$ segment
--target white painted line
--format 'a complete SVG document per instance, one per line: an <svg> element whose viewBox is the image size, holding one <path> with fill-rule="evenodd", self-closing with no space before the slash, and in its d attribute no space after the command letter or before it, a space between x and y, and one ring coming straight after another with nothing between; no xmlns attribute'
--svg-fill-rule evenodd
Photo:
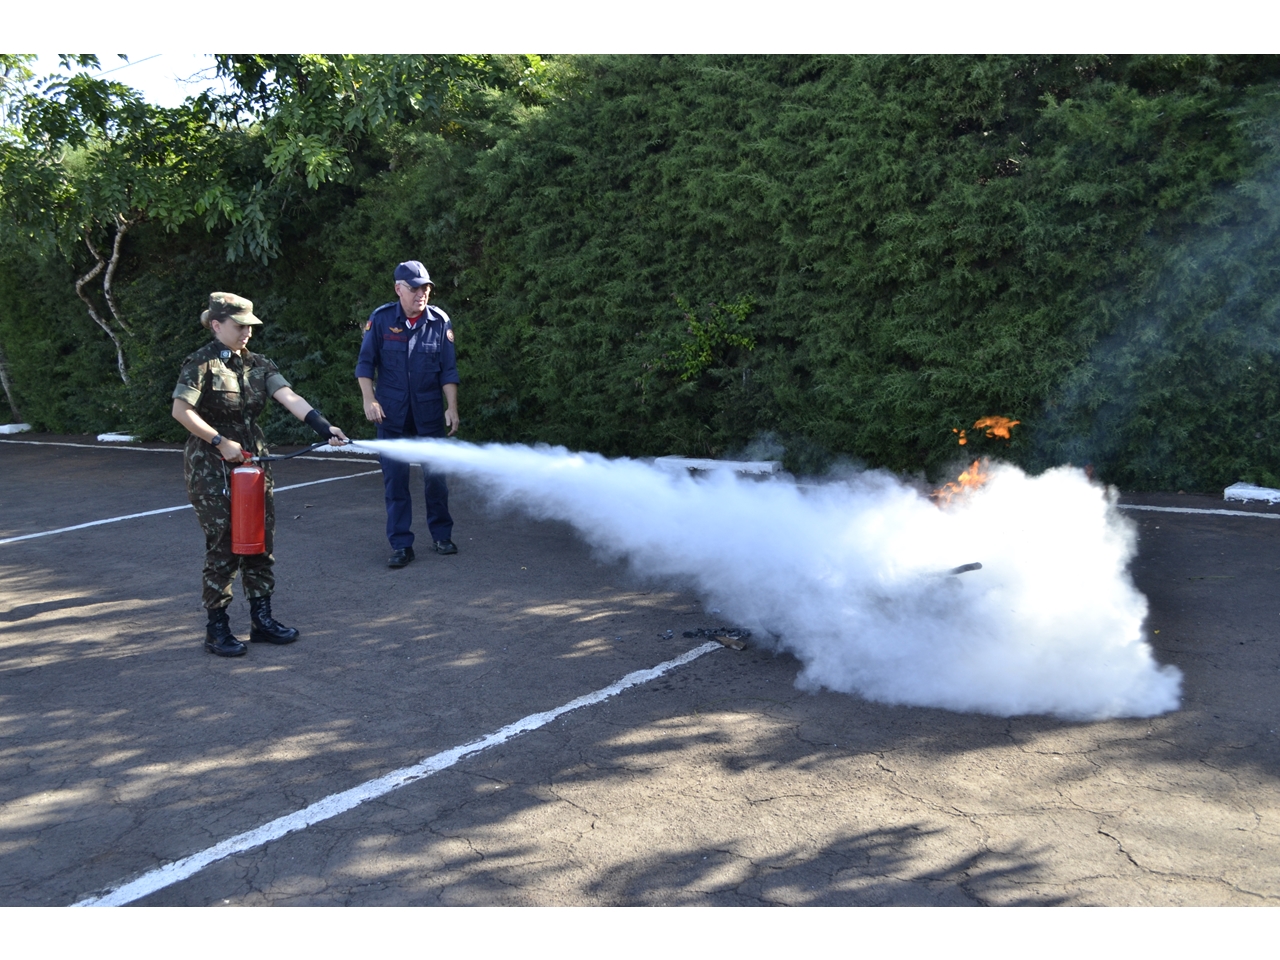
<svg viewBox="0 0 1280 960"><path fill-rule="evenodd" d="M369 800L378 798L409 784L449 768L466 758L542 727L569 712L604 701L631 687L646 683L715 650L723 649L719 643L711 641L649 669L632 672L609 686L577 698L553 710L529 715L477 740L428 757L418 763L324 798L294 813L283 816L254 829L227 839L205 850L153 870L134 880L113 888L99 896L88 898L71 905L76 907L125 905L188 878L214 862L249 850L348 811Z"/></svg>
<svg viewBox="0 0 1280 960"><path fill-rule="evenodd" d="M1187 508L1153 506L1130 504L1119 504L1120 509L1159 512L1191 514L1233 516L1270 519L1280 519L1280 513L1265 513L1224 509Z"/></svg>
<svg viewBox="0 0 1280 960"><path fill-rule="evenodd" d="M1280 515L1237 510L1149 506L1133 504L1119 504L1119 509L1190 514L1254 517L1280 519ZM83 444L66 442L6 440L0 442L0 447L5 443L70 447L99 450L110 449L118 450L125 449L140 452L157 452L182 453L182 448L149 448ZM190 507L174 507L147 513L142 513L70 527L22 537L0 540L0 544L33 537L45 536L85 527L182 509ZM303 455L296 458L302 460L321 460L332 463L332 457ZM345 462L358 463L373 463L381 461L352 459ZM667 457L655 459L655 463L661 461L676 461L684 458ZM724 466L727 462L705 461L709 464ZM281 491L308 484L276 488ZM362 476L367 475L362 473L350 476ZM811 486L805 483L797 486ZM347 477L329 478L344 479ZM323 480L314 483L328 482Z"/></svg>
<svg viewBox="0 0 1280 960"><path fill-rule="evenodd" d="M94 521L36 533L0 539L0 544L4 544L50 536L66 532L143 517L173 512L192 508L187 504Z"/></svg>
<svg viewBox="0 0 1280 960"><path fill-rule="evenodd" d="M67 442L16 440L0 441L0 450L4 444L17 444L64 447L99 450L129 450L139 452L154 452L183 453L182 448L148 448L144 447L86 444Z"/></svg>
<svg viewBox="0 0 1280 960"><path fill-rule="evenodd" d="M347 463L354 463L358 464L362 463L377 464L381 460L373 459L374 460L359 458L350 455L349 459L345 458L341 461L344 465ZM335 462L333 458L318 456L301 455L290 459L325 461L331 463Z"/></svg>
<svg viewBox="0 0 1280 960"><path fill-rule="evenodd" d="M381 469L380 470L366 471L355 474L345 475L300 483L274 488L274 492L281 492L326 483L353 478L373 475L381 473Z"/></svg>
<svg viewBox="0 0 1280 960"><path fill-rule="evenodd" d="M143 447L100 445L65 442L12 440L3 442L18 444L67 447L98 450L129 450L137 452L148 452L183 453L183 448L147 448ZM325 461L331 463L336 462L330 457L302 455L292 459ZM356 459L354 455L347 455L352 458L340 462L347 463L379 463L380 460Z"/></svg>
<svg viewBox="0 0 1280 960"><path fill-rule="evenodd" d="M88 522L76 525L30 534L0 539L0 544L4 544L44 537L76 530L138 518L191 509L191 504L170 507ZM380 470L375 470L278 487L273 491L277 493L309 486L380 473Z"/></svg>

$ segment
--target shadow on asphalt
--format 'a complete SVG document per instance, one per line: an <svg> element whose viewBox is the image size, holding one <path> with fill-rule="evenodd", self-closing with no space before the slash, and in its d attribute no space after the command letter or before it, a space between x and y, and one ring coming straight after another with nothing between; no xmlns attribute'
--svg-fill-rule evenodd
<svg viewBox="0 0 1280 960"><path fill-rule="evenodd" d="M1280 522L1154 514L1134 517L1142 540L1134 577L1152 602L1150 622L1157 658L1185 671L1183 710L1163 717L1074 724L1043 717L1002 718L882 704L793 688L798 663L762 648L715 652L674 673L277 845L224 863L146 902L214 902L220 889L273 890L278 902L513 902L523 884L530 902L888 904L982 903L998 888L1004 903L1073 903L1065 894L1017 888L1050 868L1055 845L1034 829L1018 840L951 841L946 817L1025 801L1049 818L1114 774L1131 790L1096 815L1125 816L1161 778L1208 800L1234 801L1243 777L1273 783L1280 766L1274 584L1280 565ZM10 904L64 903L592 690L696 646L680 633L721 623L687 593L634 579L621 565L598 563L566 527L489 511L456 484L457 558L425 554L403 571L386 570L380 478L372 475L279 496L276 615L304 632L296 646L253 645L247 657L227 662L204 654L198 592L201 536L190 512L0 546L0 901ZM129 468L155 502L110 491L110 509L169 506L177 462L157 457ZM277 469L277 485L365 470L367 466L293 463ZM585 839L599 823L615 844L596 857ZM237 592L232 624L247 640L247 605ZM298 848L307 866L286 869L273 850ZM87 487L78 512L101 515ZM21 529L48 524L36 504ZM765 828L772 803L789 827ZM876 807L862 811L858 799L873 785ZM12 498L22 479L12 473L2 492ZM59 453L60 470L75 470L78 458ZM698 832L701 819L715 824L713 841ZM1002 773L995 755L1024 768Z"/></svg>

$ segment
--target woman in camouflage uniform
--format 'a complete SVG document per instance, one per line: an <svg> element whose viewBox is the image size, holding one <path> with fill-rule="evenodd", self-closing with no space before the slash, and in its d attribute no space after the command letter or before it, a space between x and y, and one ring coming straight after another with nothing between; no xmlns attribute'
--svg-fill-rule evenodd
<svg viewBox="0 0 1280 960"><path fill-rule="evenodd" d="M203 602L209 614L205 650L222 657L242 656L248 648L232 634L226 609L232 599L232 584L238 570L243 573L243 585L251 607L251 641L287 644L297 639L299 631L282 625L271 616L270 598L274 588L273 555L274 515L270 466L266 465L265 553L247 557L232 553L229 486L226 464L267 453L264 435L257 421L269 399L273 398L335 446L348 439L290 387L273 362L246 349L254 327L262 322L252 313L252 302L233 294L214 292L200 320L216 339L185 359L173 395L172 416L190 432L183 456L188 493L207 540L203 580Z"/></svg>

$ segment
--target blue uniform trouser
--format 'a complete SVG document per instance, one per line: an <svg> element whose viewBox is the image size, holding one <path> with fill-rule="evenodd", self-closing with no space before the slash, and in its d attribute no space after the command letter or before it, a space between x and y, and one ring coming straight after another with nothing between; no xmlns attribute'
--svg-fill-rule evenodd
<svg viewBox="0 0 1280 960"><path fill-rule="evenodd" d="M380 460L384 479L388 539L392 550L412 547L415 537L411 530L412 510L409 483L411 466L407 463L382 456ZM445 475L431 472L424 462L423 469L428 529L433 541L451 540L453 521L448 509L448 493ZM377 434L379 439L395 439L420 436L445 436L443 420L438 428L430 432L417 430L410 411L402 429L396 429L384 423L378 425Z"/></svg>

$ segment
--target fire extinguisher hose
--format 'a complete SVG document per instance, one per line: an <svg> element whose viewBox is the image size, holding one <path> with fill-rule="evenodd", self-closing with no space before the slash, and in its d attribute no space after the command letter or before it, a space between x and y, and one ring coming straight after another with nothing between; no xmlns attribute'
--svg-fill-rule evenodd
<svg viewBox="0 0 1280 960"><path fill-rule="evenodd" d="M254 456L256 457L246 457L245 460L259 463L285 460L311 452L329 444L327 440L323 440L302 449L288 454Z"/></svg>

